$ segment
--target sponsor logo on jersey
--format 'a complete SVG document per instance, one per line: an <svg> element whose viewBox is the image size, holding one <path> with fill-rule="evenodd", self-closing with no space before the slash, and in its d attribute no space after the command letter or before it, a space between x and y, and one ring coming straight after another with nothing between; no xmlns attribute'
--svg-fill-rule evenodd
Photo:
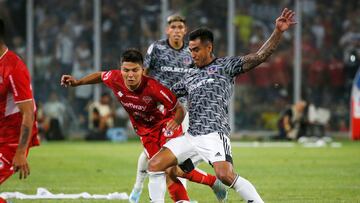
<svg viewBox="0 0 360 203"><path fill-rule="evenodd" d="M122 105L125 107L131 108L137 110L144 111L146 110L146 106L137 105L130 102L122 102L121 100Z"/></svg>
<svg viewBox="0 0 360 203"><path fill-rule="evenodd" d="M173 67L167 66L161 66L161 71L166 72L172 72L183 73L187 73L192 71L192 69L186 68Z"/></svg>
<svg viewBox="0 0 360 203"><path fill-rule="evenodd" d="M215 157L217 157L222 156L220 152L217 152L215 155Z"/></svg>
<svg viewBox="0 0 360 203"><path fill-rule="evenodd" d="M145 96L141 99L143 99L143 102L144 100L146 104L147 104L151 103L149 102L153 100L152 99L150 96Z"/></svg>
<svg viewBox="0 0 360 203"><path fill-rule="evenodd" d="M120 91L118 91L117 94L120 98L121 97L123 96L123 93Z"/></svg>
<svg viewBox="0 0 360 203"><path fill-rule="evenodd" d="M210 74L214 74L218 69L218 67L216 66L210 66L209 68L208 66L207 73Z"/></svg>
<svg viewBox="0 0 360 203"><path fill-rule="evenodd" d="M212 83L216 80L211 78L210 79L206 79L199 82L193 85L189 86L189 92L191 92L201 86L206 84L207 83Z"/></svg>

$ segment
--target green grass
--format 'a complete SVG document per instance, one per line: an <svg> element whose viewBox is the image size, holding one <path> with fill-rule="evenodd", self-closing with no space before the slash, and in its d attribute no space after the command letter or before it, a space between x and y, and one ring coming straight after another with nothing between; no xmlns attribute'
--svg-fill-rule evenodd
<svg viewBox="0 0 360 203"><path fill-rule="evenodd" d="M331 202L360 202L360 142L345 142L341 148L305 148L298 146L291 148L263 148L233 147L234 164L236 171L242 176L250 180L255 186L265 201L269 203L288 202L300 203ZM19 181L17 174L0 186L0 191L17 191L28 194L35 194L37 187L44 187L53 193L73 193L88 192L92 194L105 194L115 192L125 192L130 193L135 179L135 170L138 156L141 150L140 142L114 143L102 142L98 143L76 142L59 142L57 143L43 143L41 147L31 149L29 158L31 171L30 177L24 181ZM200 202L216 202L215 197L208 187L191 183L188 183L189 196ZM69 203L90 202L120 202L107 200L22 200L12 199L14 203L23 202L27 203L32 202L46 203L65 202ZM234 191L229 191L229 202L242 202ZM147 181L142 195L141 202L148 202ZM206 164L202 164L199 168L212 172L211 168ZM168 198L166 202L171 202Z"/></svg>

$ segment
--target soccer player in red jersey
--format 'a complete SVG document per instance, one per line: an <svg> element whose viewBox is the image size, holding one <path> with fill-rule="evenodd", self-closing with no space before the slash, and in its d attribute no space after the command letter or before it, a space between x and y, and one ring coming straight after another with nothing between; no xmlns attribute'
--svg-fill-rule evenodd
<svg viewBox="0 0 360 203"><path fill-rule="evenodd" d="M182 135L181 123L185 115L185 110L171 91L153 78L149 77L143 75L143 59L142 55L138 50L130 49L123 53L120 70L112 70L104 72L95 72L78 80L70 75L63 75L60 83L64 86L76 86L90 84L103 83L112 90L117 99L128 113L133 126L136 132L139 136L144 147L148 158L152 158L169 139ZM168 169L168 189L171 197L174 201L189 200L185 188L176 177L184 175L182 170L176 166ZM191 180L196 182L208 185L216 180L216 177L206 173L198 180ZM191 170L182 168L182 169L191 174Z"/></svg>
<svg viewBox="0 0 360 203"><path fill-rule="evenodd" d="M37 130L35 118L35 104L32 93L30 76L25 64L23 62L16 54L8 49L4 41L5 31L4 21L0 19L0 185L12 175L16 172L19 172L20 179L26 179L30 174L30 169L27 161L27 157L30 147L39 145L39 141L37 138ZM6 202L6 201L0 198L0 202Z"/></svg>

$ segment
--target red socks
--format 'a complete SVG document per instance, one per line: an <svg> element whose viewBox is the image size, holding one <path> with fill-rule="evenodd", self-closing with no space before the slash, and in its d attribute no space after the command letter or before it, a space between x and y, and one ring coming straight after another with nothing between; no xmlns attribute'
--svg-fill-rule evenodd
<svg viewBox="0 0 360 203"><path fill-rule="evenodd" d="M176 182L175 182L168 187L168 189L171 199L175 202L182 200L186 200L189 201L189 196L188 198L187 192L185 188L180 181Z"/></svg>
<svg viewBox="0 0 360 203"><path fill-rule="evenodd" d="M202 171L196 168L195 169L188 173L183 173L185 174L184 177L189 180L193 182L194 182L210 186L211 187L213 186L216 180L216 177L212 175Z"/></svg>

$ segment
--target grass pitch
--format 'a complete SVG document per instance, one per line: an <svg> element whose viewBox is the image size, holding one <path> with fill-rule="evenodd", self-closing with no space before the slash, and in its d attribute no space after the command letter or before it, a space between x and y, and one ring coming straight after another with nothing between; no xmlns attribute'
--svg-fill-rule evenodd
<svg viewBox="0 0 360 203"><path fill-rule="evenodd" d="M252 182L266 203L292 203L338 202L347 203L360 202L360 142L344 142L340 148L325 147L321 148L305 148L298 145L289 148L273 147L260 148L244 147L233 147L234 166L238 173ZM114 192L125 192L130 193L135 179L135 172L138 156L141 151L141 146L139 142L118 143L102 142L55 142L51 143L43 143L41 147L33 148L29 155L31 174L25 181L19 181L17 174L13 176L0 187L0 193L5 191L9 192L16 191L28 194L35 194L37 187L44 187L53 193L75 193L88 192L92 194L106 194ZM201 202L216 202L216 198L208 187L188 182L188 190L190 198ZM65 202L69 203L90 202L126 202L128 201L105 200L87 200L83 199L73 200L25 200L11 199L13 203L23 202L50 203ZM229 202L243 202L234 191L229 191ZM140 202L148 202L147 181ZM211 167L204 163L199 168L212 173ZM167 195L167 202L171 202Z"/></svg>

